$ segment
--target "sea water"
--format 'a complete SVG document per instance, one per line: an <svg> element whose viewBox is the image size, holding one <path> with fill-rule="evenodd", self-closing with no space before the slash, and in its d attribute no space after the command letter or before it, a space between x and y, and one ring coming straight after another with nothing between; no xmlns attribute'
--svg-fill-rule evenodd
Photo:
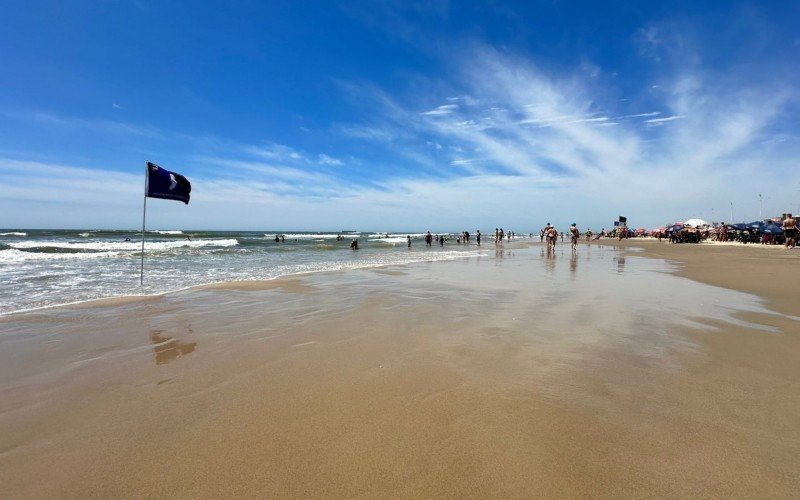
<svg viewBox="0 0 800 500"><path fill-rule="evenodd" d="M204 284L243 280L263 280L303 273L361 268L425 261L450 260L480 255L482 251L472 240L470 245L457 245L455 234L442 246L426 247L423 233L390 233L274 231L242 232L155 230L145 232L144 285L140 286L141 232L121 230L47 230L1 229L0 234L0 315L43 307L116 296L158 294ZM359 251L350 250L350 243L355 238L359 243ZM411 235L413 248L408 249L406 237ZM276 235L283 235L283 242L275 242Z"/></svg>

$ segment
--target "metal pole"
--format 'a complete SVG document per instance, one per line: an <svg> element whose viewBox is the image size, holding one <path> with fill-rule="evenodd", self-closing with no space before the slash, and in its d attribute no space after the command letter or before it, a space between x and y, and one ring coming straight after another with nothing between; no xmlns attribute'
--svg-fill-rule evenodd
<svg viewBox="0 0 800 500"><path fill-rule="evenodd" d="M731 225L733 222L733 202L730 202L731 211L730 220Z"/></svg>
<svg viewBox="0 0 800 500"><path fill-rule="evenodd" d="M759 194L759 202L760 206L759 211L759 219L763 221L763 203L762 194Z"/></svg>
<svg viewBox="0 0 800 500"><path fill-rule="evenodd" d="M143 286L143 272L145 249L145 231L146 209L147 190L148 184L149 171L147 165L148 162L146 162L145 167L146 171L144 189L143 217L142 228L142 243L141 258L140 281L140 286Z"/></svg>

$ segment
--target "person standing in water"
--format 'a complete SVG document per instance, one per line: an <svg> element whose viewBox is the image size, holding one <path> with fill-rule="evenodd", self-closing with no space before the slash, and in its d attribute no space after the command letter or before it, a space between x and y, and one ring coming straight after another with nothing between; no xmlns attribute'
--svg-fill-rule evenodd
<svg viewBox="0 0 800 500"><path fill-rule="evenodd" d="M412 241L410 235L408 235L407 238L407 246L410 250L412 243Z"/></svg>
<svg viewBox="0 0 800 500"><path fill-rule="evenodd" d="M480 230L476 230L476 241L478 246L480 246L481 242L481 234Z"/></svg>
<svg viewBox="0 0 800 500"><path fill-rule="evenodd" d="M427 247L431 247L432 243L432 236L430 232L429 230L425 236L425 240L426 244Z"/></svg>
<svg viewBox="0 0 800 500"><path fill-rule="evenodd" d="M546 237L547 241L548 251L554 251L557 242L558 234L556 228L548 223L548 228L546 232Z"/></svg>
<svg viewBox="0 0 800 500"><path fill-rule="evenodd" d="M578 240L580 236L580 232L577 227L575 222L573 222L569 229L570 233L571 241L571 248L573 253L576 252Z"/></svg>

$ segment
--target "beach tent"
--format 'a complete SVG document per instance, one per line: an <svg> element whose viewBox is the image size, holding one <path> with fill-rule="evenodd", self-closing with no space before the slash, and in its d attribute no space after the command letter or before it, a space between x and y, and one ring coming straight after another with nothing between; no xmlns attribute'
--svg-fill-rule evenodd
<svg viewBox="0 0 800 500"><path fill-rule="evenodd" d="M701 219L695 218L687 220L683 224L684 226L697 227L711 226L707 222Z"/></svg>
<svg viewBox="0 0 800 500"><path fill-rule="evenodd" d="M779 226L775 224L768 224L770 225L765 225L762 229L761 227L761 232L768 235L778 235L783 234L783 229Z"/></svg>

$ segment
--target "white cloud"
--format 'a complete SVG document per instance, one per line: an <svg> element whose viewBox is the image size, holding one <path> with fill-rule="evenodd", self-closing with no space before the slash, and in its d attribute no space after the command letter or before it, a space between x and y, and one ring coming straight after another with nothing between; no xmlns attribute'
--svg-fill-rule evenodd
<svg viewBox="0 0 800 500"><path fill-rule="evenodd" d="M164 211L183 227L252 228L282 227L337 229L345 219L364 229L451 229L503 225L522 232L535 229L546 219L562 224L576 220L583 226L608 226L611 218L626 213L634 224L649 226L690 215L708 218L713 207L719 215L732 199L746 214L746 203L738 201L749 193L770 191L776 206L792 202L800 176L786 147L797 149L797 141L775 139L787 103L796 98L792 86L764 88L707 74L696 67L679 67L658 77L659 93L649 93L649 82L639 90L649 106L636 113L629 102L604 92L602 78L586 80L584 67L572 74L554 76L527 59L512 57L485 47L470 48L442 79L430 82L430 91L402 97L367 84L342 85L367 113L363 122L336 124L330 128L342 142L335 155L347 158L348 167L368 166L378 172L367 180L353 175L351 169L332 169L345 163L326 152L308 151L277 143L244 146L228 144L210 153L187 156L201 173L189 177L195 188L190 210L170 206ZM44 220L56 205L76 221L98 221L107 204L113 225L135 225L141 201L141 175L108 171L102 177L93 169L0 158L0 209L20 222ZM32 119L53 126L102 127L110 124L45 114ZM82 181L90 177L98 198L82 196ZM450 103L419 113L434 102ZM112 186L118 197L102 186Z"/></svg>
<svg viewBox="0 0 800 500"><path fill-rule="evenodd" d="M652 125L660 125L664 123L684 118L684 116L674 115L672 116L645 120L645 123Z"/></svg>
<svg viewBox="0 0 800 500"><path fill-rule="evenodd" d="M448 104L442 105L436 108L422 113L424 115L433 116L446 115L451 114L454 110L458 109L458 105L452 104Z"/></svg>
<svg viewBox="0 0 800 500"><path fill-rule="evenodd" d="M1 111L0 115L11 118L35 123L47 126L53 126L68 129L79 129L88 130L95 133L106 134L140 136L150 138L161 138L165 135L156 127L104 119L100 118L87 118L62 115L45 111Z"/></svg>
<svg viewBox="0 0 800 500"><path fill-rule="evenodd" d="M318 154L318 163L322 165L335 166L340 166L344 165L344 162L338 159L329 156L325 154Z"/></svg>
<svg viewBox="0 0 800 500"><path fill-rule="evenodd" d="M634 114L624 115L618 118L622 119L644 117L656 116L661 114L661 112L657 111L653 111L655 112L649 112Z"/></svg>

